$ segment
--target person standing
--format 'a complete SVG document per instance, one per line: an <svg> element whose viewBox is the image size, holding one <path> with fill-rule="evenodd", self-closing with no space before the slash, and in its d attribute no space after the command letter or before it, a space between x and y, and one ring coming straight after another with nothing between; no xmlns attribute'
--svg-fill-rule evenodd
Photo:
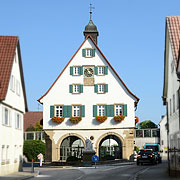
<svg viewBox="0 0 180 180"><path fill-rule="evenodd" d="M40 168L42 166L43 156L43 154L41 153L37 156L40 161Z"/></svg>

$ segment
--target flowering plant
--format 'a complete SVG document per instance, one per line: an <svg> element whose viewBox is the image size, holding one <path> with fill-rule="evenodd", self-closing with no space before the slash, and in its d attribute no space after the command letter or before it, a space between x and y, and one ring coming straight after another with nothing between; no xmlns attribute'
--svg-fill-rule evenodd
<svg viewBox="0 0 180 180"><path fill-rule="evenodd" d="M65 118L63 117L54 117L56 116L52 117L52 121L58 123L62 123L63 122Z"/></svg>
<svg viewBox="0 0 180 180"><path fill-rule="evenodd" d="M125 116L126 115L116 115L118 116L114 116L114 120L117 122L120 122L124 120Z"/></svg>
<svg viewBox="0 0 180 180"><path fill-rule="evenodd" d="M79 123L82 119L82 117L70 117L69 120L73 123Z"/></svg>
<svg viewBox="0 0 180 180"><path fill-rule="evenodd" d="M139 121L139 119L136 115L135 117L135 123L136 125Z"/></svg>
<svg viewBox="0 0 180 180"><path fill-rule="evenodd" d="M101 123L105 121L106 119L107 121L107 116L96 116L96 120Z"/></svg>

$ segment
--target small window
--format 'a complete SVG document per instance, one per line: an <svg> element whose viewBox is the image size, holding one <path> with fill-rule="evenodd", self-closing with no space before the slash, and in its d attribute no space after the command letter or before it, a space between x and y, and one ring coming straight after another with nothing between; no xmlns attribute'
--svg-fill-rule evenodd
<svg viewBox="0 0 180 180"><path fill-rule="evenodd" d="M3 122L2 120L3 125L11 126L10 125L10 117L11 113L9 109L5 107L2 108L3 114L2 112L3 116Z"/></svg>
<svg viewBox="0 0 180 180"><path fill-rule="evenodd" d="M143 137L143 130L136 130L136 137Z"/></svg>
<svg viewBox="0 0 180 180"><path fill-rule="evenodd" d="M152 137L160 137L160 133L158 128L157 130L152 130Z"/></svg>
<svg viewBox="0 0 180 180"><path fill-rule="evenodd" d="M151 137L151 130L144 130L144 137Z"/></svg>
<svg viewBox="0 0 180 180"><path fill-rule="evenodd" d="M98 66L98 75L105 75L105 67L103 66Z"/></svg>
<svg viewBox="0 0 180 180"><path fill-rule="evenodd" d="M73 67L73 75L80 75L80 67Z"/></svg>
<svg viewBox="0 0 180 180"><path fill-rule="evenodd" d="M103 84L98 84L98 93L105 93L105 85Z"/></svg>
<svg viewBox="0 0 180 180"><path fill-rule="evenodd" d="M55 116L58 117L63 117L63 106L60 106L56 105L55 108Z"/></svg>
<svg viewBox="0 0 180 180"><path fill-rule="evenodd" d="M73 85L73 93L80 93L80 85L75 85L77 84Z"/></svg>
<svg viewBox="0 0 180 180"><path fill-rule="evenodd" d="M115 114L116 116L121 115L123 115L123 105L117 104L115 106Z"/></svg>
<svg viewBox="0 0 180 180"><path fill-rule="evenodd" d="M16 82L16 94L20 96L20 83L17 79Z"/></svg>
<svg viewBox="0 0 180 180"><path fill-rule="evenodd" d="M12 74L10 82L10 88L14 93L15 89L15 78Z"/></svg>
<svg viewBox="0 0 180 180"><path fill-rule="evenodd" d="M105 107L107 106L103 105L98 105L98 116L105 116L106 114L106 108Z"/></svg>
<svg viewBox="0 0 180 180"><path fill-rule="evenodd" d="M80 117L80 106L73 106L73 117Z"/></svg>
<svg viewBox="0 0 180 180"><path fill-rule="evenodd" d="M82 50L83 56L84 57L94 57L95 55L95 49L87 48L88 49L84 49Z"/></svg>
<svg viewBox="0 0 180 180"><path fill-rule="evenodd" d="M21 115L18 113L16 113L16 126L14 126L18 129L21 129Z"/></svg>

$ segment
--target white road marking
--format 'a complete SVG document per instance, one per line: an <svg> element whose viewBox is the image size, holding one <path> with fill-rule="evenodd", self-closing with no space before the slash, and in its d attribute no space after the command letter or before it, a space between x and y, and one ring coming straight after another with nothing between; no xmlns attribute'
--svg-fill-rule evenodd
<svg viewBox="0 0 180 180"><path fill-rule="evenodd" d="M39 175L36 177L52 177L49 175Z"/></svg>

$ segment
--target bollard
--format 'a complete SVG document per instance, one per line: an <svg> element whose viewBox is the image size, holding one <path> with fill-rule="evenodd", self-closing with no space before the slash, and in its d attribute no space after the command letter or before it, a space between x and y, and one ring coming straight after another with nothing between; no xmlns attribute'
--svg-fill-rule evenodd
<svg viewBox="0 0 180 180"><path fill-rule="evenodd" d="M32 163L31 172L34 173L34 163L33 165L34 159L32 159Z"/></svg>

